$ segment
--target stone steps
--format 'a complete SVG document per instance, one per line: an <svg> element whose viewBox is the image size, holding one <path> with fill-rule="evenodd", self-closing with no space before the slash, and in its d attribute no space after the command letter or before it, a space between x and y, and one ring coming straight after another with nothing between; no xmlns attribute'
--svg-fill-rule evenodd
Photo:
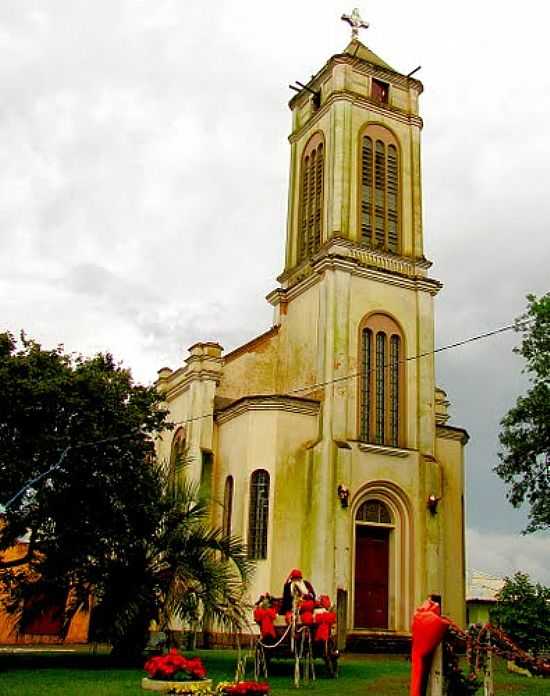
<svg viewBox="0 0 550 696"><path fill-rule="evenodd" d="M352 632L347 634L346 643L346 651L356 653L402 654L410 654L411 648L411 635L402 633L374 632Z"/></svg>

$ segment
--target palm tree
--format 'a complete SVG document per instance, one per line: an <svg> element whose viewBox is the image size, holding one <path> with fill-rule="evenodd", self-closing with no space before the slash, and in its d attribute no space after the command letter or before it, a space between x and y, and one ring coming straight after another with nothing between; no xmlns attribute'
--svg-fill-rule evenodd
<svg viewBox="0 0 550 696"><path fill-rule="evenodd" d="M222 529L209 527L210 503L200 492L199 485L185 481L177 489L163 496L155 533L124 554L124 559L114 559L102 595L96 598L91 631L93 639L112 642L114 655L136 657L141 654L145 645L151 620L156 620L161 630L166 630L172 618L177 618L192 628L212 622L230 631L238 631L246 622L247 605L244 596L254 567L247 555L246 547L240 539L226 534Z"/></svg>

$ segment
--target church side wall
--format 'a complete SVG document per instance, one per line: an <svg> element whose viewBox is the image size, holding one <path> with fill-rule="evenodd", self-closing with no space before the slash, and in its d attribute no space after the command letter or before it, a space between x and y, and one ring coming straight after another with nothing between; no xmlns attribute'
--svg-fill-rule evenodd
<svg viewBox="0 0 550 696"><path fill-rule="evenodd" d="M294 298L288 306L287 313L283 316L280 331L280 344L278 389L282 393L291 393L295 390L310 385L314 385L318 382L321 369L320 362L322 355L319 349L323 339L325 328L319 308L320 282L306 292ZM295 396L319 396L311 389L295 392Z"/></svg>
<svg viewBox="0 0 550 696"><path fill-rule="evenodd" d="M437 516L440 520L442 528L442 548L445 549L443 576L444 580L443 599L443 609L445 614L449 614L458 623L464 626L466 622L464 537L465 533L464 504L463 492L464 488L464 448L459 440L445 437L438 437L436 441L437 458L442 464L443 483L442 490L443 494L438 507Z"/></svg>
<svg viewBox="0 0 550 696"><path fill-rule="evenodd" d="M252 346L247 350L225 361L222 376L216 392L218 396L233 399L237 399L247 395L260 394L270 394L276 392L276 386L279 344L279 336L276 334Z"/></svg>
<svg viewBox="0 0 550 696"><path fill-rule="evenodd" d="M256 570L250 590L250 598L255 600L258 595L267 591L278 594L291 567L300 563L302 556L302 544L306 538L304 531L308 504L309 468L307 462L306 444L317 438L317 417L278 410L261 411L254 410L221 423L218 428L218 452L219 484L218 499L223 500L223 486L227 475L233 476L234 488L232 532L247 540L250 491L250 478L255 469L265 469L270 475L268 538L267 559L256 561Z"/></svg>

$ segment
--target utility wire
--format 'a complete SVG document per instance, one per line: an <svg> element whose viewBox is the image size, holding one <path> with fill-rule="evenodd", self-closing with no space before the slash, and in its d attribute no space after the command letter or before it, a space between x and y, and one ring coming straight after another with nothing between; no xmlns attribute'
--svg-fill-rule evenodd
<svg viewBox="0 0 550 696"><path fill-rule="evenodd" d="M448 350L452 349L506 332L517 328L522 330L528 326L530 322L526 322L521 324L514 323L486 332L437 348L433 350L407 357L399 361L398 364L402 364ZM377 368L370 368L369 370L352 373L325 381L301 387L295 388L285 392L286 395L298 393L306 391L310 391L336 383L363 376L375 370ZM172 425L181 425L205 418L213 417L215 414L212 412L179 421L172 422ZM275 396L275 394L265 394L264 396ZM385 364L383 368L389 367L389 364Z"/></svg>
<svg viewBox="0 0 550 696"><path fill-rule="evenodd" d="M95 441L78 443L66 446L62 451L58 461L33 479L25 483L23 487L3 505L0 503L0 513L4 512L29 488L44 478L54 470L59 469L70 449L77 449L94 446L130 438L143 431L134 431L124 435L110 437ZM402 359L397 364L402 364L481 340L515 329L522 330L528 326L529 321L522 324L514 323L486 332L428 351ZM306 391L310 391L336 383L363 376L377 369L371 367L369 370L353 373L311 385L295 388L286 392L287 395ZM173 425L180 425L207 418L212 418L216 414L213 412L170 423ZM263 396L275 396L275 394L267 394ZM384 364L383 369L390 365Z"/></svg>
<svg viewBox="0 0 550 696"><path fill-rule="evenodd" d="M0 505L0 511L3 512L7 511L11 504L14 502L30 488L35 484L44 478L50 473L60 467L71 446L69 444L62 452L57 462L52 465L45 471L34 478L26 482L23 487L18 490L4 505Z"/></svg>

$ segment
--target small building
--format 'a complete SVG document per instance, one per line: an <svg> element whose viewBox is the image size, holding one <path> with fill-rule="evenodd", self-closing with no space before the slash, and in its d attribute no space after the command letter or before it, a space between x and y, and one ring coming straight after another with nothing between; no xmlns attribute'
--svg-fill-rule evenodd
<svg viewBox="0 0 550 696"><path fill-rule="evenodd" d="M8 613L2 603L3 597L0 596L0 645L13 644L58 644L62 643L71 644L86 643L88 638L90 611L79 610L73 617L65 635L63 637L64 610L68 599L66 591L56 591L52 589L46 594L39 594L28 598L22 607L22 619L18 626L15 615ZM16 544L2 553L2 561L13 561L27 557L28 543L25 539L20 539ZM18 572L28 572L28 566L22 565L17 568Z"/></svg>
<svg viewBox="0 0 550 696"><path fill-rule="evenodd" d="M500 577L495 576L479 571L473 570L468 572L467 585L466 604L467 624L474 624L479 623L483 625L489 622L489 616L491 608L497 603L497 596L504 584L504 579Z"/></svg>

